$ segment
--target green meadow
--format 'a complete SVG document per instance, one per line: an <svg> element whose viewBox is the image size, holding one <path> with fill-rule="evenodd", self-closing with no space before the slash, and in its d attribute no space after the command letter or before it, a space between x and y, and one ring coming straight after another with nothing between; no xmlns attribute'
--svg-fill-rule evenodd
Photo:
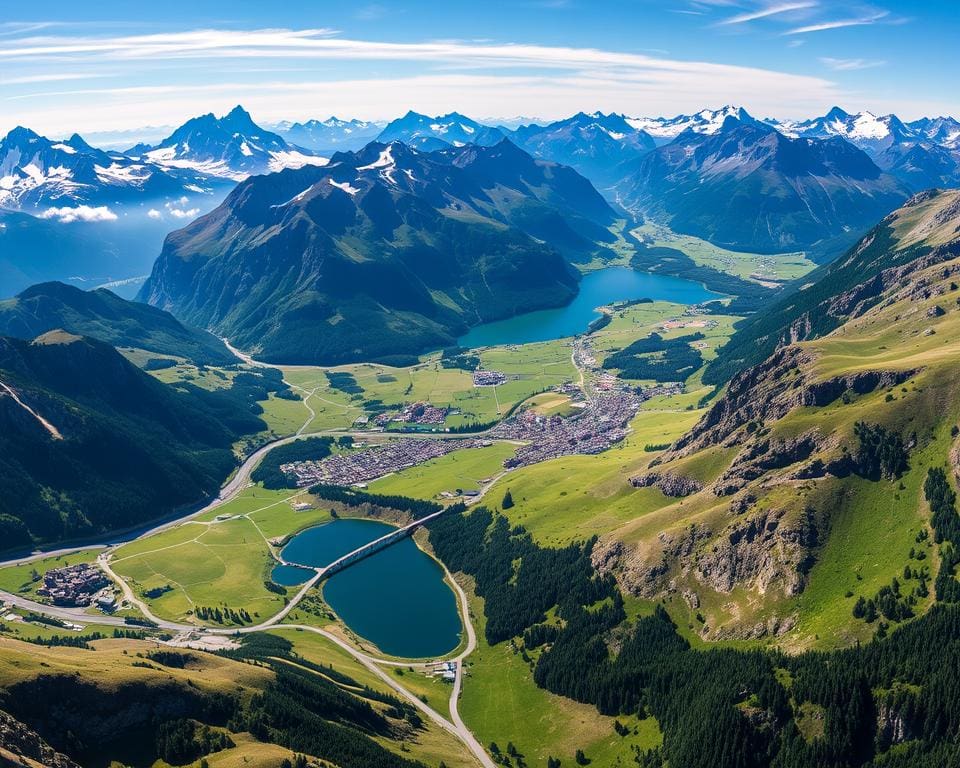
<svg viewBox="0 0 960 768"><path fill-rule="evenodd" d="M803 252L776 254L763 254L733 251L717 246L697 237L672 232L669 228L647 220L643 225L633 230L634 234L649 246L673 248L684 253L697 264L762 284L778 284L801 277L815 268L816 264L806 258Z"/></svg>
<svg viewBox="0 0 960 768"><path fill-rule="evenodd" d="M629 765L633 762L634 748L650 749L661 743L662 735L654 718L620 717L619 721L629 729L627 736L620 736L614 729L615 719L599 714L595 708L545 691L534 684L531 664L524 661L518 648L509 641L490 646L483 637L484 623L482 599L474 597L471 601L471 610L478 635L478 648L468 659L459 708L465 722L484 745L496 742L503 752L511 741L528 765L544 765L550 756L561 759L561 765L575 765L574 756L579 748L595 766Z"/></svg>

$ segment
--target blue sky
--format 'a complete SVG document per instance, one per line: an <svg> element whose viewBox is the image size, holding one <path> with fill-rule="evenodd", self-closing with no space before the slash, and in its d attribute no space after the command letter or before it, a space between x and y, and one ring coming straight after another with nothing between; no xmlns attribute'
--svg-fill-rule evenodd
<svg viewBox="0 0 960 768"><path fill-rule="evenodd" d="M175 124L204 111L224 112L241 102L262 122L330 116L386 119L411 109L432 113L457 110L479 118L526 116L553 118L598 109L636 116L671 115L729 103L742 104L756 115L795 118L822 113L833 104L914 118L929 114L960 114L960 101L953 83L960 29L960 6L947 2L788 0L541 0L325 2L187 2L176 0L132 5L128 2L54 2L4 4L0 32L0 132L22 123L51 136Z"/></svg>

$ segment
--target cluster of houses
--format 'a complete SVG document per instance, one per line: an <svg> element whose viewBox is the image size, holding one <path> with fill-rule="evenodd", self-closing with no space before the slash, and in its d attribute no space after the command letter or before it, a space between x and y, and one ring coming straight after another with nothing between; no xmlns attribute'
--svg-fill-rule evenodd
<svg viewBox="0 0 960 768"><path fill-rule="evenodd" d="M428 402L416 402L404 406L400 411L386 412L377 415L374 420L375 426L384 427L393 422L429 425L442 425L450 412L448 408L435 406Z"/></svg>
<svg viewBox="0 0 960 768"><path fill-rule="evenodd" d="M528 443L519 448L515 455L504 461L504 466L508 469L534 464L564 455L581 454L596 454L608 449L626 436L628 424L636 414L642 401L641 397L631 391L616 391L593 398L577 415L565 418L558 415L545 416L530 409L524 410L494 428L490 434L497 438L520 440Z"/></svg>
<svg viewBox="0 0 960 768"><path fill-rule="evenodd" d="M37 590L37 594L48 599L55 605L72 607L96 605L106 610L112 609L115 604L110 581L102 571L93 565L85 563L48 570L43 578L43 586Z"/></svg>
<svg viewBox="0 0 960 768"><path fill-rule="evenodd" d="M472 375L473 377L473 384L477 387L503 385L507 380L506 375L500 371L490 370L475 370Z"/></svg>
<svg viewBox="0 0 960 768"><path fill-rule="evenodd" d="M401 439L363 450L329 456L321 460L296 462L281 465L281 470L294 477L298 486L303 487L319 483L347 486L361 484L407 468L412 467L456 450L483 446L484 441L473 439Z"/></svg>

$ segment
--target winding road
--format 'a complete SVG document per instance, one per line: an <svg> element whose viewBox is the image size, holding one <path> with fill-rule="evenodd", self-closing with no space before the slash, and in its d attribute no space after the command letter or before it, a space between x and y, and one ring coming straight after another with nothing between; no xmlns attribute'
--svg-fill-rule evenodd
<svg viewBox="0 0 960 768"><path fill-rule="evenodd" d="M111 568L110 560L113 550L125 544L157 534L211 511L233 499L251 483L251 474L266 454L275 448L308 436L306 431L316 416L308 400L314 392L287 383L305 395L303 401L309 416L295 434L265 444L248 456L222 487L216 498L185 515L136 532L119 540L117 534L84 545L36 552L0 563L0 567L25 564L35 560L101 547L105 549L97 557L97 564L120 589L125 600L161 629L172 632L222 636L229 636L285 627L320 634L348 653L445 731L459 739L483 768L496 768L495 764L461 718L458 706L464 675L464 660L476 649L476 635L470 618L468 596L441 562L447 579L456 594L466 641L460 653L451 659L455 666L455 677L449 702L450 720L401 685L383 670L383 666L406 666L410 663L370 656L335 634L317 627L281 623L304 597L325 577L382 548L386 539L397 540L444 513L446 509L411 523L357 549L323 568L315 568L315 573L277 614L256 625L228 629L204 627L166 620L155 615L147 604L136 595L130 585ZM131 628L122 617L86 613L84 609L53 606L0 590L0 599L15 607L49 617L78 624ZM242 354L227 343L228 348L248 364L271 367ZM308 435L333 434L340 435L369 434L331 430ZM458 438L462 436L440 433L421 436L425 438ZM503 473L467 503L476 503ZM31 411L56 440L60 434ZM0 387L22 405L14 392L0 381ZM421 437L412 433L406 437Z"/></svg>

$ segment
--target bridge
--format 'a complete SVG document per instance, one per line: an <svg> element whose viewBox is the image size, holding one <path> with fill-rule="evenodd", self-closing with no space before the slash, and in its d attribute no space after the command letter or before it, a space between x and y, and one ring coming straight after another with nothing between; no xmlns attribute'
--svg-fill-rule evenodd
<svg viewBox="0 0 960 768"><path fill-rule="evenodd" d="M402 527L396 529L352 551L321 568L314 568L317 572L317 577L311 581L316 582L329 577L353 564L390 546L399 540L413 534L415 530L449 511L450 507L445 508L418 519ZM285 564L302 567L310 567L297 563L285 562Z"/></svg>
<svg viewBox="0 0 960 768"><path fill-rule="evenodd" d="M281 564L314 570L314 574L287 603L281 611L265 621L255 625L240 628L222 629L208 629L207 631L215 634L240 633L259 631L277 625L288 615L313 587L323 580L359 561L389 547L397 541L411 535L417 529L453 509L457 505L452 505L416 520L360 547L322 567L307 566L300 563L280 560ZM139 600L141 610L147 608ZM121 579L118 583L125 584Z"/></svg>

